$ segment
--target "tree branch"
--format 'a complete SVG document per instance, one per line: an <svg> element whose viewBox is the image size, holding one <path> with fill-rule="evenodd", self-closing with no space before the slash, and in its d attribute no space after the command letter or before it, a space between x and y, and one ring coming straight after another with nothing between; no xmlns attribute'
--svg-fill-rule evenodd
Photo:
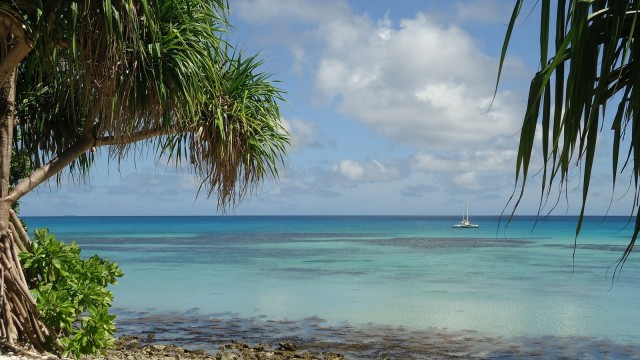
<svg viewBox="0 0 640 360"><path fill-rule="evenodd" d="M95 139L95 146L121 145L130 144L140 141L147 140L161 135L166 132L159 129L148 129L150 130L145 130L129 135L117 136L108 136L102 137Z"/></svg>
<svg viewBox="0 0 640 360"><path fill-rule="evenodd" d="M23 179L18 183L4 200L13 203L42 183L44 182L56 174L88 150L94 145L94 140L91 136L86 136L82 138L75 144L43 166L37 169L27 177Z"/></svg>
<svg viewBox="0 0 640 360"><path fill-rule="evenodd" d="M91 136L87 135L82 138L75 144L43 166L37 169L28 176L20 181L3 201L13 203L32 190L59 172L84 153L88 151L93 147L102 146L131 144L136 142L151 139L164 133L159 129L150 129L127 135L117 137L113 136L102 137L95 139Z"/></svg>

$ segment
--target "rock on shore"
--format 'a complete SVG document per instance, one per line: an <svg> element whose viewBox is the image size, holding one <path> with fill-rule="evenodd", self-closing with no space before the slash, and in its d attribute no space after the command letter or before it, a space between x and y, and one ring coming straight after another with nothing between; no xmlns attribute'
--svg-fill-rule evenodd
<svg viewBox="0 0 640 360"><path fill-rule="evenodd" d="M299 359L304 360L344 360L345 358L342 354L326 352L315 352L300 350L294 344L287 342L280 342L276 348L262 344L251 346L241 342L233 341L229 344L221 345L218 352L214 354L208 353L203 350L190 350L174 345L154 344L141 344L138 338L134 336L124 336L117 339L115 349L108 349L105 356L84 356L80 360L165 360L169 359L184 360L283 360ZM52 355L42 356L25 352L19 355L12 352L0 353L0 360L53 360L58 358Z"/></svg>
<svg viewBox="0 0 640 360"><path fill-rule="evenodd" d="M118 339L115 348L107 351L107 355L103 357L90 356L82 359L87 360L164 360L169 359L192 360L259 360L263 359L276 360L294 359L311 360L342 360L346 358L341 354L333 353L319 353L300 350L293 344L286 342L280 342L276 348L262 344L253 346L240 342L233 341L229 344L221 345L218 352L214 354L207 353L203 350L189 350L173 345L152 344L141 345L137 337L125 336Z"/></svg>

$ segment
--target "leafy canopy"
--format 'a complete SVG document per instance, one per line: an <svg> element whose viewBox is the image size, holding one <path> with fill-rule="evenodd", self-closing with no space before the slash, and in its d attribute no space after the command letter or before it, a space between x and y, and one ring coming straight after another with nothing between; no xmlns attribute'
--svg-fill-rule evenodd
<svg viewBox="0 0 640 360"><path fill-rule="evenodd" d="M63 158L71 173L80 178L87 174L94 160L90 147L108 146L111 158L120 161L133 150L139 155L151 151L179 167L186 167L202 181L202 188L208 196L216 195L222 209L242 199L266 177L276 177L289 143L289 137L281 122L278 103L282 100L282 91L273 85L270 74L259 71L264 62L256 55L246 55L225 40L230 28L227 18L228 4L225 0L82 0L30 1L0 2L0 14L9 14L20 19L27 31L32 49L19 68L17 98L19 123L16 129L15 148L29 157L31 168L39 168L46 163ZM31 189L20 189L20 196Z"/></svg>
<svg viewBox="0 0 640 360"><path fill-rule="evenodd" d="M640 93L640 42L638 29L640 2L612 0L569 1L565 0L543 0L536 2L541 12L540 37L540 68L531 81L528 101L522 127L517 158L516 184L520 183L520 190L516 197L515 209L521 200L529 173L537 128L541 129L542 139L541 149L543 159L540 210L548 198L554 185L566 193L569 176L573 166L580 166L582 173L582 203L576 231L576 238L580 231L589 191L599 134L604 129L610 130L613 138L612 173L614 189L619 175L627 169L630 173L630 184L634 191L632 208L636 215L634 233L617 266L621 266L633 249L640 230ZM517 0L505 37L500 64L502 70L509 42L524 1ZM555 2L556 6L555 18L551 8Z"/></svg>

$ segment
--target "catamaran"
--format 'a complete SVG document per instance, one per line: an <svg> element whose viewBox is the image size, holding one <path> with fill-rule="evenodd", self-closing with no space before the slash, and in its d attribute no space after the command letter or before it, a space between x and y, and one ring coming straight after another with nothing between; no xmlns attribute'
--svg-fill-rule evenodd
<svg viewBox="0 0 640 360"><path fill-rule="evenodd" d="M461 221L457 224L453 224L453 228L477 228L480 226L476 224L472 224L469 220L468 207L468 200L466 203L466 211L463 212L463 217Z"/></svg>

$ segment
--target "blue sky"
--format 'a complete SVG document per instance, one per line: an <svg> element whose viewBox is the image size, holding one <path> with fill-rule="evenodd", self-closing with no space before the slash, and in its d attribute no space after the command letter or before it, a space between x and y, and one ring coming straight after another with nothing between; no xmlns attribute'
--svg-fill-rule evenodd
<svg viewBox="0 0 640 360"><path fill-rule="evenodd" d="M280 113L294 140L278 182L268 181L251 197L227 213L242 215L318 214L460 215L466 198L474 215L501 214L514 190L515 162L519 131L526 101L528 84L537 67L537 11L519 22L492 108L500 49L514 2L502 0L449 1L313 0L234 0L230 2L234 31L231 39L252 54L258 50L267 60L262 70L270 72L287 94ZM199 181L187 172L178 172L146 151L119 164L107 161L107 151L99 151L96 167L85 184L65 179L60 187L47 183L21 200L22 215L217 215L216 200L196 195ZM587 209L588 214L629 214L633 194L625 194L627 184L621 181L614 195L611 185L610 152L611 138L604 126ZM580 210L581 167L574 167L568 191L552 214L575 214ZM540 156L534 160L527 193L516 214L535 214L538 208ZM529 12L534 2L530 0L523 11Z"/></svg>

